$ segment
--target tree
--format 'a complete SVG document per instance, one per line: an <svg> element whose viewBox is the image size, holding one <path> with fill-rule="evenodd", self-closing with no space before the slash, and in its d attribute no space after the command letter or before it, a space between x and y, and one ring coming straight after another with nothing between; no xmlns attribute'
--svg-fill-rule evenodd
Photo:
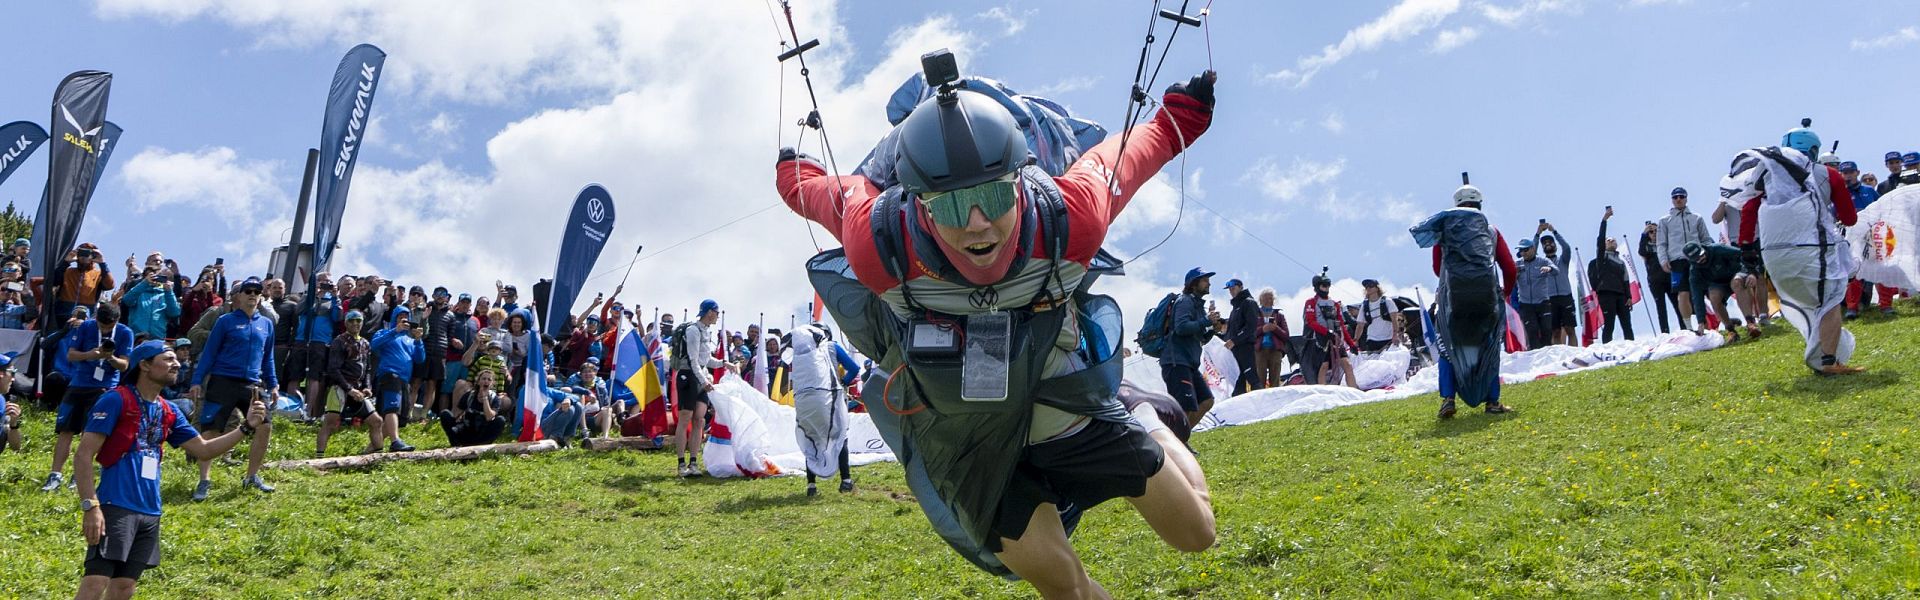
<svg viewBox="0 0 1920 600"><path fill-rule="evenodd" d="M33 226L33 218L27 217L17 210L12 202L8 202L4 210L0 210L0 244L10 245L13 240L31 237Z"/></svg>

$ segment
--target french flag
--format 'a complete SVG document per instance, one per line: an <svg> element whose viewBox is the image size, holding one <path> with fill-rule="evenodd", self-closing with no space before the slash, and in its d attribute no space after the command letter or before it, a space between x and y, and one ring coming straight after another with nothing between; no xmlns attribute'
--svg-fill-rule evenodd
<svg viewBox="0 0 1920 600"><path fill-rule="evenodd" d="M517 439L522 442L537 441L545 438L540 429L541 416L551 402L547 390L544 357L539 334L534 332L528 335L529 341L522 394L521 409L521 425Z"/></svg>

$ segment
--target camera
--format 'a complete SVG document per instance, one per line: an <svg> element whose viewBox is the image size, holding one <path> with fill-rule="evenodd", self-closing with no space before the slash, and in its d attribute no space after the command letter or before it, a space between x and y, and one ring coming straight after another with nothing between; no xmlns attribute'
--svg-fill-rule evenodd
<svg viewBox="0 0 1920 600"><path fill-rule="evenodd" d="M107 352L113 352L117 351L117 343L111 339L103 339L100 343L100 349Z"/></svg>
<svg viewBox="0 0 1920 600"><path fill-rule="evenodd" d="M927 85L931 87L946 88L960 79L956 57L950 50L943 48L923 55L920 59Z"/></svg>

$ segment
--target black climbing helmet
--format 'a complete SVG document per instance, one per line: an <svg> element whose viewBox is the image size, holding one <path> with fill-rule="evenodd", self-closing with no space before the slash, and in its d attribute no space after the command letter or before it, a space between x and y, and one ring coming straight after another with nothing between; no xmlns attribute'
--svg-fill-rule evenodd
<svg viewBox="0 0 1920 600"><path fill-rule="evenodd" d="M1028 161L1029 149L1026 139L1011 113L997 102L982 94L962 89L923 100L899 126L899 149L895 172L906 190L915 194L950 191L985 183L1014 172Z"/></svg>

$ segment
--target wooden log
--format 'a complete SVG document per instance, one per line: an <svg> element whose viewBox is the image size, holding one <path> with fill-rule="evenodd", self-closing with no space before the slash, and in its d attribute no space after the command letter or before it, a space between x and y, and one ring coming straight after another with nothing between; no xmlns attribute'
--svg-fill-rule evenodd
<svg viewBox="0 0 1920 600"><path fill-rule="evenodd" d="M607 451L624 449L631 450L654 450L660 447L654 443L652 438L635 436L636 437L602 438L590 438L581 444L583 448L595 451Z"/></svg>
<svg viewBox="0 0 1920 600"><path fill-rule="evenodd" d="M533 442L521 442L403 452L391 452L313 459L279 461L265 465L269 469L306 469L325 470L366 468L383 462L400 461L449 461L472 460L489 454L510 455L525 455L553 451L560 448L552 439Z"/></svg>

